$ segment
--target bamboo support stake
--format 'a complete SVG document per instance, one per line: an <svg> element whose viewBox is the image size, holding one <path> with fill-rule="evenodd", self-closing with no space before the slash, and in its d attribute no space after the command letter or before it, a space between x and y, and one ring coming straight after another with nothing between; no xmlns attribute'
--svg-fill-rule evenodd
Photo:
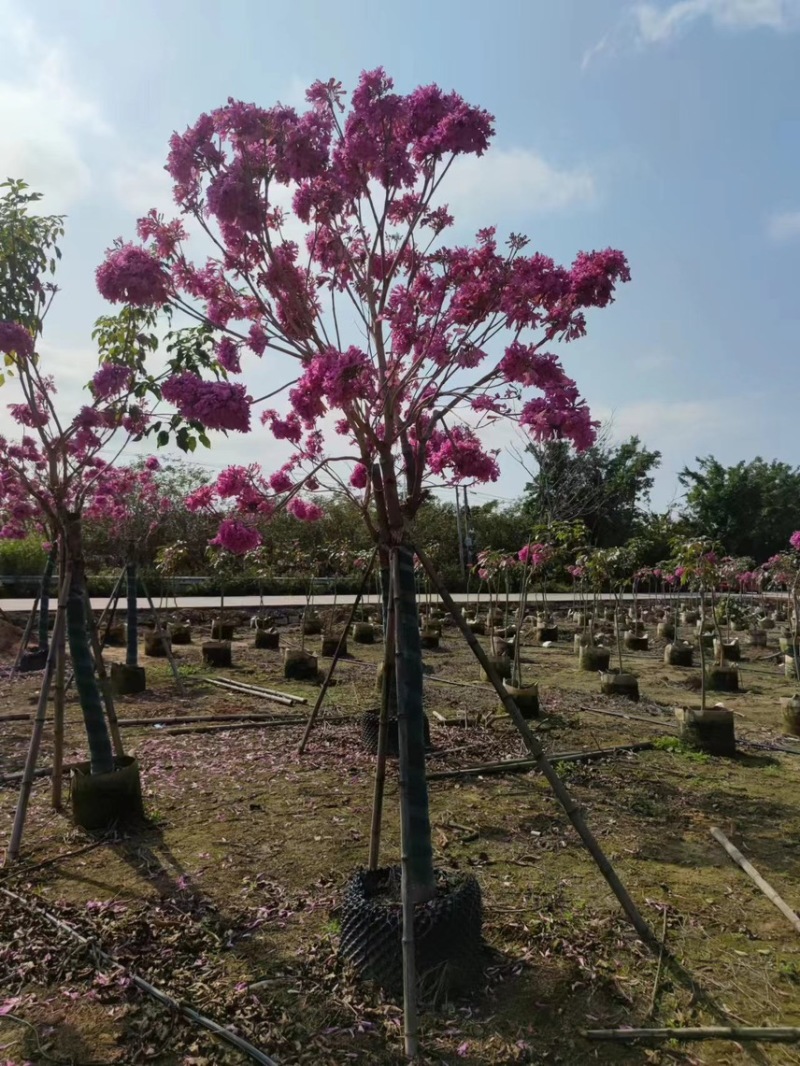
<svg viewBox="0 0 800 1066"><path fill-rule="evenodd" d="M384 797L388 740L388 722L391 697L391 687L394 683L394 641L390 638L385 641L377 751L374 783L368 868L374 870L378 869L382 826L383 801ZM384 620L387 636L394 632L394 604L392 596L391 577L389 578L386 603L384 609Z"/></svg>
<svg viewBox="0 0 800 1066"><path fill-rule="evenodd" d="M113 967L127 976L135 986L168 1008L172 1012L186 1017L238 1049L262 1066L278 1066L277 1062L262 1052L243 1038L163 992L124 966L100 948L96 943L85 937L63 921L57 918L44 908L33 904L16 893L0 887L0 893L40 916L87 948L93 956L98 969L100 961L109 966Z"/></svg>
<svg viewBox="0 0 800 1066"><path fill-rule="evenodd" d="M661 1028L649 1029L631 1028L600 1030L583 1030L581 1035L588 1040L631 1042L639 1041L651 1043L659 1043L671 1040L688 1041L723 1040L774 1043L791 1043L800 1042L800 1027L710 1027L689 1028Z"/></svg>
<svg viewBox="0 0 800 1066"><path fill-rule="evenodd" d="M27 810L34 777L34 773L45 723L47 704L56 663L56 649L60 643L66 620L66 607L71 581L71 566L68 565L62 580L54 629L39 695L34 723L10 839L5 858L6 865L18 858Z"/></svg>
<svg viewBox="0 0 800 1066"><path fill-rule="evenodd" d="M23 656L32 632L35 619L40 600L40 593L37 591L21 638L16 657L11 669L8 680L13 679L18 670Z"/></svg>
<svg viewBox="0 0 800 1066"><path fill-rule="evenodd" d="M204 678L202 683L212 685L228 692L260 698L286 706L291 707L300 702L305 702L280 693L263 690L259 690L254 687L240 685L234 682L230 682L225 679Z"/></svg>
<svg viewBox="0 0 800 1066"><path fill-rule="evenodd" d="M580 809L548 759L541 745L505 688L485 652L469 628L460 609L442 581L426 552L416 545L415 551L441 598L496 691L502 703L521 735L526 746L536 761L577 832L641 939L654 951L658 950L658 940L640 913L584 819Z"/></svg>
<svg viewBox="0 0 800 1066"><path fill-rule="evenodd" d="M539 768L540 759L536 758L508 760L502 762L444 771L439 771L428 774L429 781L470 776L478 776L501 775L505 773L525 772ZM653 749L653 742L641 742L583 752L552 753L550 760L553 764L586 761L621 753L629 753Z"/></svg>
<svg viewBox="0 0 800 1066"><path fill-rule="evenodd" d="M744 871L772 903L789 921L796 931L800 932L800 918L744 856L728 839L720 829L713 826L710 830L712 836L719 842L730 856Z"/></svg>
<svg viewBox="0 0 800 1066"><path fill-rule="evenodd" d="M347 635L355 617L356 612L366 589L369 578L372 571L378 550L376 545L369 563L365 570L347 621L338 642L327 673L309 717L306 729L298 749L298 757L303 755L323 702L329 687L347 639Z"/></svg>
<svg viewBox="0 0 800 1066"><path fill-rule="evenodd" d="M56 658L54 694L54 707L53 730L54 739L51 790L51 804L54 810L60 810L62 806L63 778L63 765L66 689L66 638L65 627L62 626L57 642L55 632L52 639L56 644Z"/></svg>
<svg viewBox="0 0 800 1066"><path fill-rule="evenodd" d="M85 588L85 606L87 622L94 661L112 740L115 755L119 758L123 757L125 753L119 728L110 680L105 665L102 654L102 646L87 590Z"/></svg>
<svg viewBox="0 0 800 1066"><path fill-rule="evenodd" d="M407 682L405 661L406 651L403 628L403 589L401 583L401 565L398 548L394 546L390 551L391 587L394 611L393 632L386 637L394 642L395 674L398 696L398 733L400 754L401 876L403 1016L404 1052L409 1061L415 1060L418 1053L418 1014L414 918L415 910L410 871L410 852L412 832L410 805L408 795L408 734L405 701Z"/></svg>
<svg viewBox="0 0 800 1066"><path fill-rule="evenodd" d="M171 643L165 631L161 625L156 608L143 579L141 579L141 585L147 599L152 612L157 634L161 640L172 671L176 686L180 695L186 695L185 687L180 677L174 657L172 653Z"/></svg>
<svg viewBox="0 0 800 1066"><path fill-rule="evenodd" d="M272 696L287 700L294 704L307 704L307 699L297 695L247 683L231 678L222 678L216 679L204 678L201 683L219 683L239 689L245 690L257 695Z"/></svg>

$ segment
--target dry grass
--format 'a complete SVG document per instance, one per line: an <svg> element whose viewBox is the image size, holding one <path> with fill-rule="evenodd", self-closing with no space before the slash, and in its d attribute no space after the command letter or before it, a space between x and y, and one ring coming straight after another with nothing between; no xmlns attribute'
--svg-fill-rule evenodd
<svg viewBox="0 0 800 1066"><path fill-rule="evenodd" d="M591 826L646 918L660 934L666 909L669 946L684 968L666 966L651 1020L647 1022L657 962L636 938L541 776L529 774L430 782L433 835L439 865L474 871L483 887L489 960L486 987L471 1000L423 1013L425 1062L473 1064L550 1063L799 1063L800 1053L790 1046L699 1044L650 1050L585 1042L579 1030L621 1025L800 1024L800 944L788 924L715 843L707 830L715 824L728 834L790 904L800 908L800 758L768 749L781 743L778 698L789 686L761 648L741 668L745 691L724 698L736 713L741 755L735 760L708 759L665 748L586 764L564 764L563 771ZM367 860L372 760L360 750L357 713L375 705L375 666L381 648L350 645L355 661L341 665L324 711L353 716L351 725L320 724L302 761L295 756L301 727L168 735L158 727L125 729L125 743L140 759L151 827L137 834L107 837L99 847L72 855L90 839L49 808L48 781L35 784L21 863L0 882L40 900L142 975L243 1034L282 1063L400 1062L399 1009L351 984L335 963L338 891L350 871ZM92 960L13 904L0 903L0 998L20 998L11 1010L38 1030L0 1018L0 1044L11 1062L203 1064L241 1061L239 1055L145 1000L115 975L99 976ZM671 706L695 700L685 685L692 672L662 666L660 642L650 653L628 654L626 665L639 675L643 701L637 707L600 696L596 676L578 673L570 643L528 652L546 712L536 727L550 753L599 748L674 734ZM425 653L429 673L474 686L426 685L426 710L446 716L448 726L433 718L431 769L458 768L526 753L456 632L446 629L441 650ZM164 661L147 659L148 693L118 701L120 718L269 711L281 717L298 712L204 686L198 643L175 651L190 694L178 698ZM254 650L250 631L241 630L230 675L315 698L317 687L283 681L280 653ZM2 722L0 774L22 766L30 722ZM31 709L37 681L26 678L0 688L0 716ZM398 858L396 769L388 780L383 853L387 862ZM66 759L85 753L78 707L70 701ZM7 840L16 798L15 787L0 788L0 821ZM645 722L593 713L604 709L644 716ZM41 761L51 756L47 734Z"/></svg>

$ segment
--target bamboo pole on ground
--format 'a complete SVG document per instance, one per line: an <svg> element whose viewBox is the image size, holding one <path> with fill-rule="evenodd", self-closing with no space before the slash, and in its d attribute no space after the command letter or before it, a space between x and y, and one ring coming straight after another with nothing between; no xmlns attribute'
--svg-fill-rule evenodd
<svg viewBox="0 0 800 1066"><path fill-rule="evenodd" d="M577 832L639 936L654 952L661 948L658 939L640 913L584 819L581 811L545 754L544 750L506 690L485 652L469 628L459 607L447 589L426 552L416 545L415 551L441 598L496 691L504 707L520 733L526 746L536 761Z"/></svg>
<svg viewBox="0 0 800 1066"><path fill-rule="evenodd" d="M84 589L85 594L84 598L88 630L97 674L101 692L106 711L115 755L119 758L125 755L116 713L110 679L106 670L102 654L102 648L87 589Z"/></svg>
<svg viewBox="0 0 800 1066"><path fill-rule="evenodd" d="M72 566L68 565L62 579L54 629L39 695L34 723L10 839L5 858L5 865L13 862L19 855L20 845L39 751L45 722L48 699L56 663L56 649L61 641L66 621L66 607L71 581Z"/></svg>
<svg viewBox="0 0 800 1066"><path fill-rule="evenodd" d="M329 687L346 641L348 632L353 622L357 610L366 589L378 550L376 545L368 565L365 569L360 586L355 597L347 622L341 634L324 681L310 714L305 732L298 749L298 757L303 755L323 702Z"/></svg>
<svg viewBox="0 0 800 1066"><path fill-rule="evenodd" d="M758 872L739 850L732 844L721 830L711 826L710 833L722 846L730 856L744 871L773 904L789 921L796 931L800 932L800 918L794 911Z"/></svg>
<svg viewBox="0 0 800 1066"><path fill-rule="evenodd" d="M662 1043L670 1040L689 1041L722 1040L773 1043L793 1043L800 1042L800 1027L716 1027L711 1026L690 1028L659 1028L651 1029L631 1028L600 1030L583 1030L581 1035L588 1040L604 1041Z"/></svg>
<svg viewBox="0 0 800 1066"><path fill-rule="evenodd" d="M470 776L478 776L501 775L505 773L526 772L539 767L540 759L535 758L512 760L452 770L438 771L428 774L428 781L440 780ZM640 742L583 752L553 753L550 757L551 763L590 761L616 754L652 750L654 746L652 742Z"/></svg>

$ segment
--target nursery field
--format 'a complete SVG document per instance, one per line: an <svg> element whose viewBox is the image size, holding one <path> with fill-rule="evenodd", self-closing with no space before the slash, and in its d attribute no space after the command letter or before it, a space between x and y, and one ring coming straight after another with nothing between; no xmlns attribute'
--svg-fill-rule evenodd
<svg viewBox="0 0 800 1066"><path fill-rule="evenodd" d="M553 646L524 645L525 674L540 685L541 715L530 722L640 911L668 950L663 959L640 942L541 774L531 769L464 771L526 756L525 746L458 630L445 624L439 648L425 651L425 708L430 722L429 787L436 863L447 871L471 871L479 880L484 898L485 979L469 998L443 1003L429 987L419 1020L423 1062L472 1066L541 1063L800 1064L800 1045L709 1040L644 1046L588 1039L583 1031L625 1027L800 1026L800 935L709 834L719 827L795 911L800 906L800 738L784 737L779 696L792 694L773 630L767 647L743 647L739 692L719 696L735 714L738 755L720 759L688 750L678 741L674 706L697 704L697 669L666 666L652 625L650 651L626 651L624 666L639 678L640 703L600 694L598 674L578 670L573 624L563 617ZM166 659L146 658L147 691L115 701L126 749L140 761L148 823L138 831L91 835L51 809L49 778L36 779L19 862L0 872L0 1063L196 1065L246 1062L246 1056L136 988L132 974L239 1034L281 1064L402 1063L401 1005L354 982L337 958L341 886L368 858L374 758L362 745L361 715L377 706L376 673L383 646L349 643L302 758L296 752L320 683L285 681L281 650L257 650L243 612L233 642L233 666L212 671L202 663L199 644L208 638L210 615L195 614L192 644L173 648L185 695L179 695ZM41 677L39 673L0 681L0 836L8 841ZM397 765L389 760L381 861L399 862ZM86 758L86 735L73 689L67 701L66 763ZM290 706L211 684L222 678L278 690L307 700ZM279 626L281 645L300 645L298 618ZM48 722L38 765L49 766L53 742ZM624 746L632 749L581 761L574 754ZM107 660L123 659L124 649L111 648Z"/></svg>

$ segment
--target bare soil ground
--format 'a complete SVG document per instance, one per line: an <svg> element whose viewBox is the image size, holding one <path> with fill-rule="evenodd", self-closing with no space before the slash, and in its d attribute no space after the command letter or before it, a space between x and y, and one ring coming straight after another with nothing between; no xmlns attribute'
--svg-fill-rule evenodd
<svg viewBox="0 0 800 1066"><path fill-rule="evenodd" d="M123 727L125 746L140 762L149 823L142 831L94 836L72 827L67 813L52 811L48 778L34 784L21 862L0 874L0 886L40 905L91 939L84 947L21 904L0 894L0 1063L203 1065L244 1062L242 1055L148 998L130 984L130 970L249 1039L282 1065L403 1062L399 1005L355 984L337 962L338 906L342 884L367 859L374 760L360 746L359 715L376 704L375 671L382 647L351 644L304 757L296 757L303 726L278 723L308 712L319 686L284 681L281 652L255 650L250 629L238 629L230 677L303 695L310 705L292 709L212 688L199 655L208 624L195 626L193 645L174 649L187 694L179 697L165 660L146 658L148 692L116 701L120 719L152 719L153 725ZM741 693L723 696L736 715L739 757L714 760L684 751L674 740L674 705L698 700L690 685L698 671L664 667L660 640L646 653L626 653L626 666L639 676L642 698L638 705L600 695L597 675L578 672L570 626L556 647L526 649L528 676L540 683L543 714L533 725L549 753L565 753L657 739L657 749L561 766L565 780L639 908L660 937L666 918L667 944L681 965L665 966L653 1000L657 959L640 943L540 773L430 780L431 815L437 862L444 869L474 871L485 897L486 984L467 1000L425 1006L421 1018L424 1062L473 1066L531 1063L800 1064L799 1046L712 1042L650 1048L591 1043L580 1031L617 1026L800 1025L800 938L709 834L712 824L722 828L790 904L800 909L800 757L775 749L800 747L783 736L778 697L793 689L773 656L778 647L745 650ZM426 700L434 745L430 773L525 756L525 748L457 631L447 628L440 649L426 652ZM0 682L0 779L23 766L40 675ZM389 764L382 853L387 863L399 857L396 764ZM253 728L180 725L186 715L274 713L276 724ZM67 762L87 756L79 708L72 692L67 707ZM0 839L8 841L19 784L6 778L0 786ZM97 962L91 942L116 957L122 970ZM39 762L48 765L53 747L48 723ZM286 627L281 641L299 643L297 627Z"/></svg>

